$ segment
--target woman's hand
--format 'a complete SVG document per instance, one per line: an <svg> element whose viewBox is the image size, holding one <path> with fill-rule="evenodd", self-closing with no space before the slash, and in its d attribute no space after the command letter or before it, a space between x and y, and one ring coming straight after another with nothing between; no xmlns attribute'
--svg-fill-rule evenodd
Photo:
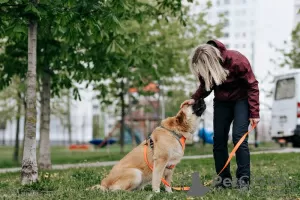
<svg viewBox="0 0 300 200"><path fill-rule="evenodd" d="M249 121L250 119L250 124L253 126L258 124L260 120L259 118L250 118Z"/></svg>
<svg viewBox="0 0 300 200"><path fill-rule="evenodd" d="M190 100L186 100L181 104L180 108L181 108L186 104L191 105L195 103L195 100L193 99L188 99Z"/></svg>

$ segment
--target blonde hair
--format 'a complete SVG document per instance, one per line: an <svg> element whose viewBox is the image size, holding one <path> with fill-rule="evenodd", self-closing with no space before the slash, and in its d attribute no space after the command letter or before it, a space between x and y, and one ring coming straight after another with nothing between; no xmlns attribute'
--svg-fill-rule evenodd
<svg viewBox="0 0 300 200"><path fill-rule="evenodd" d="M219 85L225 81L229 73L228 70L224 69L221 65L220 61L223 62L223 59L219 50L213 46L208 44L204 44L197 47L196 47L194 51L192 53L190 59L190 70L198 79L200 75L203 79L205 84L205 88L208 92L213 86L213 82L217 85Z"/></svg>

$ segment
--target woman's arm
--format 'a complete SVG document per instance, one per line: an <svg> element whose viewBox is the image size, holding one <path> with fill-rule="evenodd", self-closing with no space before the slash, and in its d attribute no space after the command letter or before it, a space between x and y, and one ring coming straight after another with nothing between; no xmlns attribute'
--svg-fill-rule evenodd
<svg viewBox="0 0 300 200"><path fill-rule="evenodd" d="M203 98L203 99L207 97L212 91L213 90L207 91L206 92L204 85L204 81L200 78L199 77L200 83L200 85L196 91L191 97L191 99L187 100L184 101L180 106L181 109L183 105L187 104L191 105L195 103L197 99Z"/></svg>
<svg viewBox="0 0 300 200"><path fill-rule="evenodd" d="M195 101L201 98L206 98L212 91L213 90L207 91L205 89L204 84L205 84L203 80L200 78L199 77L200 85L196 91L191 97L191 99L194 99Z"/></svg>

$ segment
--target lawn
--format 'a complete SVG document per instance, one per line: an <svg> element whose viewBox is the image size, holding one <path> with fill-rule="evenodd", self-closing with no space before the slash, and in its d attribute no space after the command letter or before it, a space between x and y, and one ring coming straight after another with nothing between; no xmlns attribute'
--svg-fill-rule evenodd
<svg viewBox="0 0 300 200"><path fill-rule="evenodd" d="M52 147L51 152L51 158L53 164L62 164L77 163L92 162L107 161L111 161L118 160L124 156L124 154L120 154L120 150L118 145L112 145L108 152L106 148L92 150L86 151L71 151L66 147L59 146L57 147ZM20 164L12 160L13 151L13 147L0 147L0 168L19 167ZM195 155L212 154L212 145L208 144L204 145L197 143L192 146L187 146L185 151L185 155ZM278 148L278 145L273 142L266 143L262 143L259 148L255 148L250 145L251 151L255 151L267 149L271 149ZM125 145L125 151L127 152L131 150L131 145ZM232 148L232 145L229 147Z"/></svg>
<svg viewBox="0 0 300 200"><path fill-rule="evenodd" d="M0 194L5 199L67 199L110 199L117 200L122 199L135 200L146 199L144 200L179 199L187 199L186 192L174 192L171 194L166 193L162 190L161 194L155 194L151 192L151 187L147 187L145 191L125 192L116 192L86 191L85 188L99 183L104 176L108 173L111 167L101 167L97 168L73 169L58 171L40 172L39 175L40 182L29 186L21 186L19 182L19 174L14 173L0 174ZM250 192L241 192L235 189L219 190L211 189L204 197L195 199L274 199L300 199L300 155L295 153L288 154L275 154L253 155L251 158L251 164L252 180ZM173 182L174 187L183 184L189 186L191 183L191 176L192 172L199 172L201 177L201 182L207 181L213 178L214 172L213 164L213 159L192 160L184 160L176 167ZM235 165L235 161L232 161L232 172L234 176Z"/></svg>

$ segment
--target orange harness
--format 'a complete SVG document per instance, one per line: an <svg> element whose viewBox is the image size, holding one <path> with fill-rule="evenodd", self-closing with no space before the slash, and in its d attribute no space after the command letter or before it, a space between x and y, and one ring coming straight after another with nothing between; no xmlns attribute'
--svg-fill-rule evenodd
<svg viewBox="0 0 300 200"><path fill-rule="evenodd" d="M161 126L161 128L163 128L167 130L173 134L179 142L181 145L184 152L185 148L185 144L186 138L183 136L182 135L179 139L179 136L174 132L165 128L166 127ZM147 140L144 146L144 159L150 169L153 171L153 165L150 164L147 157L147 149L148 145ZM169 183L163 178L161 178L161 180L165 186L171 187ZM150 136L149 138L150 142L150 146L153 150L153 141L150 140L152 140ZM177 165L170 165L165 168L172 169ZM172 187L172 188L176 190L175 187ZM189 187L188 188L189 190Z"/></svg>
<svg viewBox="0 0 300 200"><path fill-rule="evenodd" d="M218 174L218 176L221 174L228 165L239 147L248 135L249 133L253 131L256 126L256 124L254 125L252 125L251 129L242 136L242 137L236 145L235 145L228 158L227 161L222 169ZM147 149L148 145L147 140L144 146L144 159L150 169L153 171L153 167L149 162L147 156ZM183 152L185 148L185 141L187 139L183 136L181 136L178 140L182 146ZM180 191L186 191L190 190L190 187L172 187L172 189ZM165 186L170 187L172 186L163 178L160 179ZM205 186L210 185L213 181L214 180L212 180L205 184L203 185ZM170 169L173 169L175 166L176 165L171 165L166 168ZM170 130L169 131L174 134L174 132ZM163 126L162 128L164 128Z"/></svg>

